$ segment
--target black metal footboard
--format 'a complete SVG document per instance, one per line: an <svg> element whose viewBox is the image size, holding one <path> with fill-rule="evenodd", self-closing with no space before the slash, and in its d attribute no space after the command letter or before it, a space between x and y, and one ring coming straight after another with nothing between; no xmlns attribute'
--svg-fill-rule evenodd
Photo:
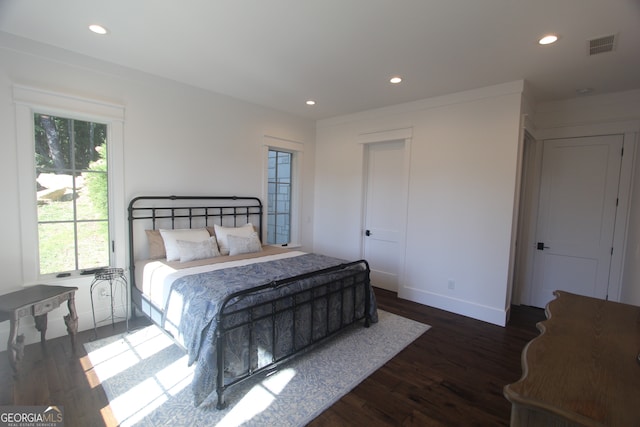
<svg viewBox="0 0 640 427"><path fill-rule="evenodd" d="M366 327L370 324L371 294L369 266L365 259L277 281L252 289L235 293L227 297L218 312L216 326L217 408L221 409L226 406L224 394L227 389L242 382L255 375L267 370L271 370L280 364L302 353L353 324L363 320ZM241 339L246 340L241 367L232 368L227 353L229 349L228 343L233 335L234 343ZM265 298L249 305L243 303L249 295L253 297L262 292ZM268 294L278 289L287 293L274 297Z"/></svg>

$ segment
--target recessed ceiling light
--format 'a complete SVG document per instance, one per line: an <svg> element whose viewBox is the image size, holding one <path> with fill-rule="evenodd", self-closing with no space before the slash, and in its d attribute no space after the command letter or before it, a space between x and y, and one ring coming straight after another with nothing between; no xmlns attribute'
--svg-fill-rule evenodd
<svg viewBox="0 0 640 427"><path fill-rule="evenodd" d="M316 104L316 101L309 99L311 100L307 100L306 103L306 105L312 106Z"/></svg>
<svg viewBox="0 0 640 427"><path fill-rule="evenodd" d="M88 28L93 32L100 35L106 35L108 32L107 28L104 27L104 26L97 24L90 24Z"/></svg>
<svg viewBox="0 0 640 427"><path fill-rule="evenodd" d="M390 78L389 82L393 84L397 84L402 82L402 78L399 76L394 76Z"/></svg>
<svg viewBox="0 0 640 427"><path fill-rule="evenodd" d="M558 36L553 34L548 34L550 35L546 35L537 41L541 45L546 45L554 43L558 40Z"/></svg>

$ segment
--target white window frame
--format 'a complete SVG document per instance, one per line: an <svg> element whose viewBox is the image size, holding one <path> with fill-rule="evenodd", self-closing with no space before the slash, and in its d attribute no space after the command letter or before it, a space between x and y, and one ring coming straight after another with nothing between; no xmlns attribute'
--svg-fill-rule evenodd
<svg viewBox="0 0 640 427"><path fill-rule="evenodd" d="M13 95L16 113L16 129L18 172L19 208L21 221L22 261L23 283L28 284L44 281L50 282L59 280L55 274L39 275L39 249L35 171L34 114L39 113L107 124L109 208L110 266L124 267L126 263L126 212L124 198L124 107L116 105L14 84ZM80 272L74 272L71 277L77 277Z"/></svg>
<svg viewBox="0 0 640 427"><path fill-rule="evenodd" d="M263 220L262 241L266 242L268 218L266 202L268 204L268 164L269 150L284 151L292 154L291 177L292 182L291 191L291 195L290 242L285 245L292 247L300 246L301 236L301 223L302 191L303 186L300 165L303 164L304 144L300 142L288 140L271 136L264 136L263 153L263 196L262 198L265 202Z"/></svg>

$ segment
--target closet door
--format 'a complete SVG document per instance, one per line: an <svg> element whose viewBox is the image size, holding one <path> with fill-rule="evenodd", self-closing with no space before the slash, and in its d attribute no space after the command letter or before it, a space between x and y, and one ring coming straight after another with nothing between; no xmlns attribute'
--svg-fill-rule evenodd
<svg viewBox="0 0 640 427"><path fill-rule="evenodd" d="M553 297L552 292L559 289L582 295L605 299L608 291L620 172L623 135L600 136L549 140L544 142L540 193L534 261L532 299L533 306L544 307Z"/></svg>
<svg viewBox="0 0 640 427"><path fill-rule="evenodd" d="M366 204L365 210L364 251L364 258L370 263L372 283L374 286L397 292L399 284L400 267L403 260L401 255L404 238L403 234L406 218L406 205L405 148L405 140L368 143L365 150L366 172L366 188L365 192Z"/></svg>

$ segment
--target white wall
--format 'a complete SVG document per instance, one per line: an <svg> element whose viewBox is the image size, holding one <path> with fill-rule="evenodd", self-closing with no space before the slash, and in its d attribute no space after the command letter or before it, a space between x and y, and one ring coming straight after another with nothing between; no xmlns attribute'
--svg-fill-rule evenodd
<svg viewBox="0 0 640 427"><path fill-rule="evenodd" d="M616 224L616 231L625 230L626 234L622 236L621 249L626 248L623 259L618 260L623 267L618 301L640 306L640 149L638 149L638 136L640 132L640 90L590 96L554 102L541 103L536 106L535 119L536 133L545 138L572 136L584 136L598 134L625 133L625 154L623 158L623 176L621 182L631 182L630 188L621 186L619 209L628 209L627 224ZM622 256L622 250L614 254L614 263L618 253ZM617 287L617 282L609 286Z"/></svg>
<svg viewBox="0 0 640 427"><path fill-rule="evenodd" d="M349 258L361 257L363 189L363 147L356 142L359 134L403 128L412 128L410 179L404 271L404 282L400 284L399 295L404 298L501 325L505 324L509 303L510 286L509 267L518 164L518 152L523 82L520 81L321 121L317 123L316 146L316 211L314 227L314 251ZM450 290L447 286L449 278L455 281L455 290Z"/></svg>
<svg viewBox="0 0 640 427"><path fill-rule="evenodd" d="M263 145L264 135L304 143L302 219L301 242L304 248L312 248L315 122L181 84L0 33L0 142L2 149L0 160L0 176L4 206L0 211L0 223L3 229L3 243L0 249L0 295L23 285L21 263L20 214L18 207L15 113L12 97L12 85L17 84L122 105L125 109L125 137L124 142L125 174L125 206L132 197L145 194L242 195L261 196L263 187ZM93 327L87 279L78 280L60 280L57 284L79 286L76 300L81 330ZM66 333L61 317L67 310L61 308L49 314L48 338ZM21 321L21 331L30 343L38 340L32 318ZM0 351L5 349L9 323L4 321L0 326ZM119 251L126 247L126 234L116 238ZM99 311L106 313L103 299Z"/></svg>
<svg viewBox="0 0 640 427"><path fill-rule="evenodd" d="M503 324L508 310L510 290L509 267L517 177L519 135L523 82L514 82L326 120L316 123L268 109L57 49L0 33L0 177L5 208L0 210L4 244L0 249L0 295L21 286L21 244L19 223L15 117L12 96L13 83L123 105L125 109L125 202L140 194L218 194L259 195L262 190L262 144L264 135L304 143L302 230L302 248L349 259L361 256L363 189L363 147L356 142L361 133L412 127L408 228L402 297L494 323ZM540 130L640 119L640 90L630 92L538 105L534 116ZM621 296L623 301L640 305L640 153L638 149L632 193ZM92 328L87 279L59 282L80 287L77 298L81 329ZM66 334L61 318L64 308L50 314L48 337ZM21 331L31 343L38 339L31 318L21 322ZM0 351L4 350L9 322L0 323ZM447 289L447 280L456 280L456 290ZM103 300L98 310L106 311ZM119 245L127 244L123 235Z"/></svg>

